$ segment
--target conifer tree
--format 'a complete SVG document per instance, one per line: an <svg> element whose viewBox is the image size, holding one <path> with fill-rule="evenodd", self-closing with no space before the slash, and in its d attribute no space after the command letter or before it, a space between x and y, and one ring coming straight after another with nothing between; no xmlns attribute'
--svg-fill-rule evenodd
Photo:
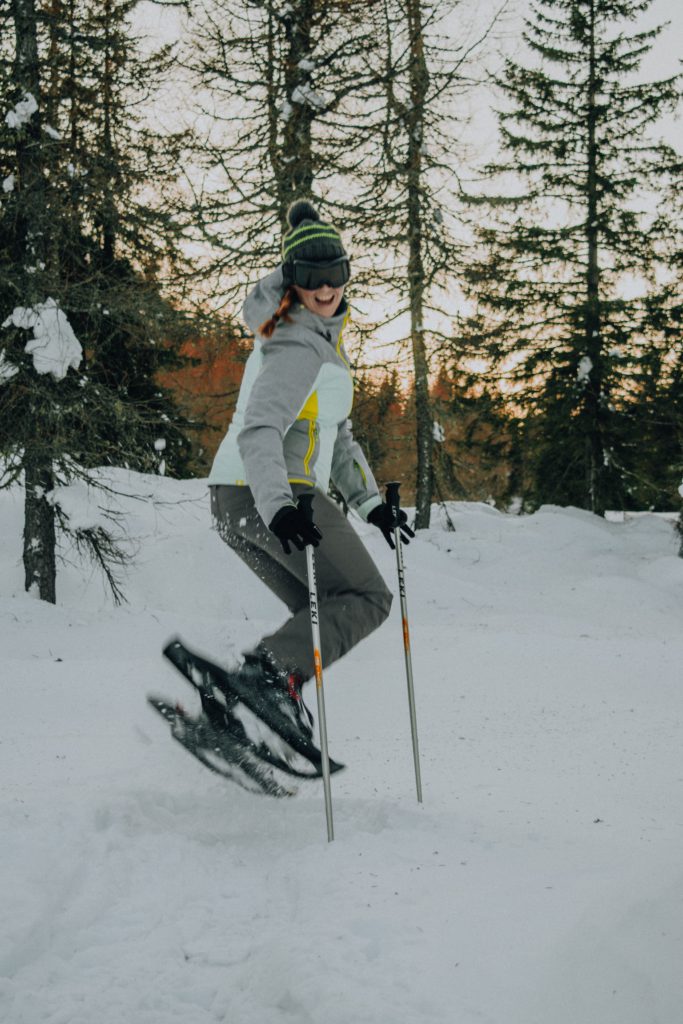
<svg viewBox="0 0 683 1024"><path fill-rule="evenodd" d="M392 319L405 314L410 322L409 342L414 367L417 452L417 525L428 526L432 481L433 426L429 406L429 348L436 341L426 322L438 288L457 272L457 250L449 224L455 178L452 169L454 121L450 108L458 91L465 88L463 66L474 43L444 44L445 20L458 7L455 2L414 0L308 0L294 5L285 0L214 0L204 8L195 44L200 49L189 61L208 100L203 106L210 129L201 156L210 175L194 209L205 237L215 244L218 255L213 267L226 273L223 294L236 297L244 286L244 275L259 272L278 259L278 239L290 201L302 195L315 198L325 215L342 226L354 256L353 293L364 298L380 292L382 301L396 300Z"/></svg>
<svg viewBox="0 0 683 1024"><path fill-rule="evenodd" d="M651 137L658 118L676 105L679 95L678 77L647 83L638 80L638 68L663 28L637 32L630 24L650 6L651 0L535 0L524 36L534 61L528 66L509 60L498 83L503 99L500 128L505 157L487 170L501 178L505 192L476 196L478 220L487 208L492 222L477 232L483 255L469 266L467 277L471 296L478 304L477 314L467 323L466 334L515 390L515 399L533 419L535 500L576 504L602 514L607 508L628 506L635 462L628 441L629 404L639 362L647 305L664 313L660 289L646 290L657 274L659 228L645 197L665 185L675 166L675 153ZM623 288L627 280L643 283L633 298Z"/></svg>
<svg viewBox="0 0 683 1024"><path fill-rule="evenodd" d="M429 395L429 372L425 326L429 271L426 265L430 218L429 201L434 196L426 186L425 163L427 144L426 120L430 107L430 76L426 55L422 0L405 0L400 12L404 23L406 60L404 98L399 93L402 76L387 75L389 119L395 121L398 130L398 146L385 155L393 163L404 192L399 208L403 211L407 252L407 291L409 299L411 349L413 357L417 463L416 470L416 528L429 527L433 481L432 457L434 428ZM438 228L431 235L440 235Z"/></svg>
<svg viewBox="0 0 683 1024"><path fill-rule="evenodd" d="M63 0L55 17L48 19L54 50L62 55L64 69L53 86L60 99L59 124L63 141L59 153L65 200L59 219L60 247L71 267L64 300L76 331L87 338L89 377L142 412L139 436L129 439L129 451L140 451L130 464L135 468L145 468L156 440L164 443L164 460L169 473L184 472L190 452L184 422L170 393L158 383L159 372L179 367L178 347L192 325L181 310L183 267L179 246L180 229L170 210L185 134L167 135L145 122L143 112L172 66L173 52L167 47L142 56L138 41L132 42L130 16L137 3L131 0Z"/></svg>
<svg viewBox="0 0 683 1024"><path fill-rule="evenodd" d="M432 407L435 418L435 445L434 476L436 493L441 500L457 498L484 501L493 499L498 507L509 508L513 499L519 499L524 491L516 462L516 425L498 390L469 371L464 360L443 366L431 392Z"/></svg>
<svg viewBox="0 0 683 1024"><path fill-rule="evenodd" d="M381 278L382 288L392 297L393 317L406 316L409 326L406 339L412 358L415 436L416 527L428 528L434 479L434 460L440 444L430 399L430 357L441 349L444 338L433 326L434 314L443 315L449 302L446 297L462 270L462 245L458 238L458 170L461 158L457 141L464 121L463 99L475 79L475 61L496 20L485 26L477 39L467 26L462 5L450 0L383 0L383 48L380 55L384 62L382 120L359 174L366 199L366 237L371 237L376 250L389 252L389 262ZM451 26L456 15L461 33L454 40Z"/></svg>
<svg viewBox="0 0 683 1024"><path fill-rule="evenodd" d="M77 478L94 480L88 469L100 465L125 465L153 471L160 463L154 440L165 439L171 464L184 447L172 408L153 376L164 362L171 326L183 320L162 292L162 272L172 265L174 233L140 189L154 180L153 138L137 154L127 133L143 78L122 77L124 64L143 74L134 60L131 40L124 58L124 16L131 5L108 0L103 4L58 0L39 5L33 0L13 0L6 19L14 34L2 38L0 74L0 165L3 170L2 232L0 276L0 487L22 478L25 485L24 559L26 588L48 601L55 602L57 528L85 548L106 572L116 597L120 595L111 567L123 557L107 531L98 526L72 529L59 499L59 487ZM65 341L67 358L50 367L39 355L47 334Z"/></svg>
<svg viewBox="0 0 683 1024"><path fill-rule="evenodd" d="M649 503L663 509L679 509L678 530L680 537L680 554L683 558L683 346L680 341L683 334L683 196L679 184L683 163L681 161L672 188L662 196L659 219L663 240L661 257L672 272L665 284L659 283L658 301L649 309L646 324L648 361L654 363L654 371L648 379L657 385L648 389L655 397L646 408L649 415L648 431L642 430L642 422L637 422L635 428L641 436L635 439L640 457L638 471L639 478L649 481L653 475L651 467L656 466L655 480L658 485L657 491L648 495Z"/></svg>
<svg viewBox="0 0 683 1024"><path fill-rule="evenodd" d="M367 53L377 47L376 4L361 0L303 0L295 4L282 0L211 0L201 12L187 61L198 86L205 137L195 150L195 158L208 176L191 212L203 239L212 243L216 254L209 269L221 275L221 288L225 296L237 297L244 289L244 277L259 273L279 259L279 240L286 227L286 212L296 198L312 198L332 220L337 210L345 211L339 227L352 228L354 203L334 203L339 174L360 161L372 113L369 99L382 77L368 68Z"/></svg>
<svg viewBox="0 0 683 1024"><path fill-rule="evenodd" d="M49 233L47 187L44 168L42 98L38 41L38 14L34 0L12 0L10 25L13 30L13 72L3 83L7 90L2 98L4 149L13 156L11 174L3 180L12 182L2 214L10 241L6 253L9 268L4 275L8 294L22 299L22 308L34 309L45 296L50 285L50 271L46 263ZM21 460L25 485L25 519L23 549L26 590L36 590L44 600L55 602L55 512L47 498L53 487L53 465L43 441L44 431L52 425L44 414L51 401L51 383L27 387L15 359L9 357L9 347L3 347L2 354L0 435L4 455L8 454L8 439L17 428L10 421L13 396L24 386L23 448ZM5 320L5 310L0 318L11 343L20 332Z"/></svg>

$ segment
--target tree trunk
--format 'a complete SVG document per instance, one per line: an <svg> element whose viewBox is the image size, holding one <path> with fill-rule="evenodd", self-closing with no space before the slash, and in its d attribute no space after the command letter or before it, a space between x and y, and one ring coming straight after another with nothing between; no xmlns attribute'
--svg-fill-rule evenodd
<svg viewBox="0 0 683 1024"><path fill-rule="evenodd" d="M24 464L25 480L25 506L23 548L23 558L25 574L25 591L37 594L41 599L52 603L56 603L56 562L55 551L56 543L54 513L53 506L47 501L47 496L53 488L53 479L51 466L39 460L34 461L27 457Z"/></svg>
<svg viewBox="0 0 683 1024"><path fill-rule="evenodd" d="M590 11L590 50L588 111L587 221L586 225L587 247L585 329L585 350L592 364L585 391L584 418L586 429L587 489L589 509L599 515L604 515L606 503L605 472L605 452L602 433L602 407L603 375L600 294L600 274L598 250L599 227L598 220L596 112L596 96L598 89L596 77L595 30L595 0L591 0Z"/></svg>
<svg viewBox="0 0 683 1024"><path fill-rule="evenodd" d="M286 52L284 56L284 75L285 109L278 112L282 127L282 146L277 156L276 174L278 183L278 197L283 233L287 230L286 213L291 203L297 198L311 198L314 175L312 144L312 123L316 115L315 106L310 102L302 102L307 89L310 85L310 72L306 70L305 60L311 56L311 27L315 10L314 0L302 0L291 5L283 19L286 44ZM299 101L291 98L298 95Z"/></svg>
<svg viewBox="0 0 683 1024"><path fill-rule="evenodd" d="M16 249L25 266L34 268L31 274L26 274L25 288L31 289L31 279L36 277L35 271L38 261L42 262L44 244L42 230L45 224L45 200L40 149L42 116L40 106L39 65L35 0L13 0L12 7L16 46L13 78L23 96L30 93L37 101L39 108L16 133L16 147L19 178L19 209L16 238Z"/></svg>
<svg viewBox="0 0 683 1024"><path fill-rule="evenodd" d="M422 22L421 0L408 0L407 10L410 39L410 107L407 113L408 145L408 169L407 192L408 214L408 279L411 327L411 337L415 382L416 429L417 451L416 498L416 527L420 529L429 527L433 482L432 462L433 448L433 427L429 388L428 364L424 328L424 295L425 291L421 200L422 194L423 107L428 85L428 73L424 54Z"/></svg>
<svg viewBox="0 0 683 1024"><path fill-rule="evenodd" d="M112 81L114 73L112 47L112 9L111 0L105 0L104 9L104 42L105 46L102 83L102 128L103 132L102 149L104 163L103 172L103 194L101 214L102 244L101 258L102 266L105 271L113 265L115 253L117 230L116 206L113 193L115 187L114 176L115 159L112 133L113 107Z"/></svg>
<svg viewBox="0 0 683 1024"><path fill-rule="evenodd" d="M16 248L24 266L34 270L25 274L23 304L30 307L46 297L39 293L44 276L47 247L46 235L47 221L41 145L41 98L35 0L13 0L12 11L15 29L16 48L14 78L23 94L30 93L36 100L39 108L17 134L17 157L20 213L17 224ZM53 488L51 459L42 454L44 447L40 434L40 423L37 415L32 418L36 432L35 437L27 442L24 459L25 479L25 510L23 554L26 590L36 593L41 599L54 603L56 588L54 509L44 497Z"/></svg>

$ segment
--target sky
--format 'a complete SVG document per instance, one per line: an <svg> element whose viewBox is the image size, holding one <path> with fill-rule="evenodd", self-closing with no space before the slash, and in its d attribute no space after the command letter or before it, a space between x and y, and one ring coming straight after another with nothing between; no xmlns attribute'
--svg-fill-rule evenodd
<svg viewBox="0 0 683 1024"><path fill-rule="evenodd" d="M654 0L650 10L639 17L633 26L638 30L648 29L669 22L669 26L654 44L651 53L643 60L641 80L656 80L683 70L683 4L680 0ZM522 59L525 49L521 36L524 18L531 12L531 3L526 0L510 0L503 18L507 31L499 40L499 50L503 54ZM677 119L669 118L664 127L672 142L679 148L683 148L683 114L679 113ZM487 91L482 91L476 111L479 116L485 115L490 101ZM495 120L491 120L491 139L488 135L486 141L495 146L496 132ZM480 10L484 11L488 8L497 10L500 5L493 0L486 0Z"/></svg>
<svg viewBox="0 0 683 1024"><path fill-rule="evenodd" d="M650 10L639 18L637 26L647 28L670 21L670 27L666 29L643 64L643 78L656 78L676 73L683 65L683 0L654 0ZM502 9L501 32L497 34L495 49L504 55L519 55L523 46L519 37L523 20L531 8L530 0L481 0L475 5L478 24L487 25L494 13ZM141 32L149 36L150 41L160 44L174 42L187 32L188 26L182 12L154 4L151 0L142 0L135 13L135 20ZM683 114L679 114L677 120L670 120L671 139L679 148L683 148ZM482 119L487 113L491 97L483 90L473 105L473 114ZM488 122L484 132L478 132L483 145L495 145L495 120ZM453 32L458 33L458 26L454 24Z"/></svg>

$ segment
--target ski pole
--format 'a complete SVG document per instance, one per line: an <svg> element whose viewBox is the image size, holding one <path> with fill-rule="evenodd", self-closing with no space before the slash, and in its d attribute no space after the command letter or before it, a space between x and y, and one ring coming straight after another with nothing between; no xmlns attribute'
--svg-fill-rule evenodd
<svg viewBox="0 0 683 1024"><path fill-rule="evenodd" d="M317 588L317 584L313 546L307 544L305 548L306 554L310 612L312 632L320 741L328 842L333 841L334 837L328 744L324 698ZM313 494L304 494L299 497L299 506L311 522L313 518Z"/></svg>
<svg viewBox="0 0 683 1024"><path fill-rule="evenodd" d="M394 516L394 535L401 609L404 649L410 717L417 797L418 802L422 803L422 792L416 712L413 677L406 591L401 536L398 519L400 508L399 491L400 483L395 481L387 483L386 494L386 500L393 510Z"/></svg>

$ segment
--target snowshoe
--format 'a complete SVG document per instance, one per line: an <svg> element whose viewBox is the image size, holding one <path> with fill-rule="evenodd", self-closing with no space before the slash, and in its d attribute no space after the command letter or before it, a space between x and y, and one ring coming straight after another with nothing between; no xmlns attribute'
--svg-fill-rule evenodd
<svg viewBox="0 0 683 1024"><path fill-rule="evenodd" d="M172 736L201 763L215 773L236 783L249 792L261 793L276 797L293 796L297 790L283 785L274 777L273 769L256 756L251 743L247 740L237 722L238 728L230 730L225 728L215 729L207 715L203 713L197 717L190 717L180 705L173 706L161 698L150 696L147 702L170 724Z"/></svg>
<svg viewBox="0 0 683 1024"><path fill-rule="evenodd" d="M312 717L300 696L300 681L277 672L261 653L248 656L240 671L229 672L190 650L177 638L165 645L163 653L198 691L208 717L214 720L225 714L238 721L252 745L254 754L274 767L300 778L316 778L322 776L322 756L312 739ZM345 766L330 760L330 772L341 770Z"/></svg>

